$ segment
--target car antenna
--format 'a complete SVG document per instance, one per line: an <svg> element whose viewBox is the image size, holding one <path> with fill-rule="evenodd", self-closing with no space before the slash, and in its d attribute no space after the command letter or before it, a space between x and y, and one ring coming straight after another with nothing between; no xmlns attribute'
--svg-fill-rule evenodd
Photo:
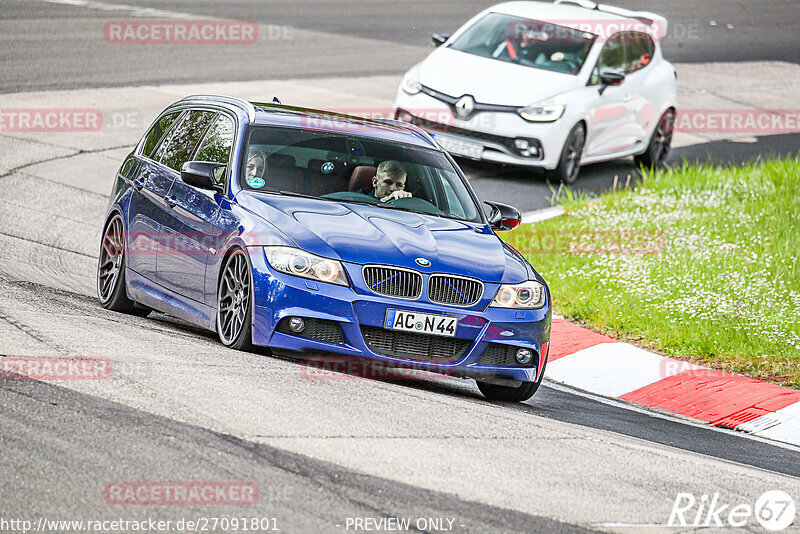
<svg viewBox="0 0 800 534"><path fill-rule="evenodd" d="M275 103L281 105L281 103L279 99L275 96L274 95L272 102L273 103Z"/></svg>

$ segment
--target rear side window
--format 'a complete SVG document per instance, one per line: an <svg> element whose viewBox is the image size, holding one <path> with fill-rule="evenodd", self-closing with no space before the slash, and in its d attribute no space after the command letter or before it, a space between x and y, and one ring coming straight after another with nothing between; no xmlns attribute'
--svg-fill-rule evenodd
<svg viewBox="0 0 800 534"><path fill-rule="evenodd" d="M626 53L625 73L633 72L642 68L649 64L655 50L655 45L651 37L645 33L639 32L629 32L625 33Z"/></svg>
<svg viewBox="0 0 800 534"><path fill-rule="evenodd" d="M192 110L172 129L169 137L159 146L154 159L179 172L181 167L189 159L217 113L208 111Z"/></svg>
<svg viewBox="0 0 800 534"><path fill-rule="evenodd" d="M156 123L147 134L142 152L142 154L148 157L152 157L153 152L158 143L164 135L164 134L177 119L181 112L175 112L162 116Z"/></svg>

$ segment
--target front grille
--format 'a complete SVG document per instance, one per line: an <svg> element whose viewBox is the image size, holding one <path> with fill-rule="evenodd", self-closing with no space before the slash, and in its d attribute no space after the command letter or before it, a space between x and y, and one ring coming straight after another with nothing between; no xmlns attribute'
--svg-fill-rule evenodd
<svg viewBox="0 0 800 534"><path fill-rule="evenodd" d="M483 284L478 280L447 275L442 275L434 274L429 278L428 287L428 297L431 302L450 305L461 306L471 306L477 303L483 295Z"/></svg>
<svg viewBox="0 0 800 534"><path fill-rule="evenodd" d="M365 341L371 350L378 354L411 360L438 363L453 363L459 360L470 345L470 340L437 336L390 330L378 327L362 326L361 330Z"/></svg>
<svg viewBox="0 0 800 534"><path fill-rule="evenodd" d="M478 365L495 367L499 366L504 367L535 367L538 357L536 351L530 363L523 365L516 361L516 352L519 347L496 343L489 343L489 347L485 350L478 363Z"/></svg>
<svg viewBox="0 0 800 534"><path fill-rule="evenodd" d="M289 319L288 317L281 320L276 329L278 332L327 343L338 344L344 344L344 339L339 322L334 321L310 318L310 319L304 318L305 326L304 330L298 333L294 332L288 326Z"/></svg>
<svg viewBox="0 0 800 534"><path fill-rule="evenodd" d="M422 288L422 278L421 274L415 271L392 267L376 266L364 266L363 271L364 281L371 291L383 295L393 297L411 299L415 299L419 298Z"/></svg>
<svg viewBox="0 0 800 534"><path fill-rule="evenodd" d="M515 113L523 106L500 105L484 103L474 101L473 112L484 111L506 112ZM441 92L426 86L421 87L422 92L448 104L454 112L455 110L455 104L463 97L454 97Z"/></svg>

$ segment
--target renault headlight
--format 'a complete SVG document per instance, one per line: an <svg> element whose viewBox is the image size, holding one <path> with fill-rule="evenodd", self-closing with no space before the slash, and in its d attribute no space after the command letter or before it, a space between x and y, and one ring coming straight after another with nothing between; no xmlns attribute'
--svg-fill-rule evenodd
<svg viewBox="0 0 800 534"><path fill-rule="evenodd" d="M559 119L564 113L566 105L566 100L561 94L560 96L538 102L517 110L519 114L524 120L531 122L553 122Z"/></svg>
<svg viewBox="0 0 800 534"><path fill-rule="evenodd" d="M496 294L490 306L492 307L511 308L534 309L540 308L545 304L546 292L544 285L535 280L530 280L519 284L507 285L501 285Z"/></svg>
<svg viewBox="0 0 800 534"><path fill-rule="evenodd" d="M421 85L417 79L411 74L406 74L406 75L401 83L400 88L406 93L410 95L414 95L419 93L421 89Z"/></svg>
<svg viewBox="0 0 800 534"><path fill-rule="evenodd" d="M339 261L325 258L315 255L298 248L283 246L268 246L264 248L267 260L271 267L280 272L296 276L329 283L348 286L349 284L342 265Z"/></svg>

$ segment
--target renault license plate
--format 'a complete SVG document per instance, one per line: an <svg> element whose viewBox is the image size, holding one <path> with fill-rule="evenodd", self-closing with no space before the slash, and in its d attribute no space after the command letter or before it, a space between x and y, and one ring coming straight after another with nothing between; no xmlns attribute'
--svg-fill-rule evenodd
<svg viewBox="0 0 800 534"><path fill-rule="evenodd" d="M454 155L464 156L469 158L480 159L482 158L483 150L483 145L474 142L466 141L456 138L440 134L436 134L435 139L446 151Z"/></svg>

